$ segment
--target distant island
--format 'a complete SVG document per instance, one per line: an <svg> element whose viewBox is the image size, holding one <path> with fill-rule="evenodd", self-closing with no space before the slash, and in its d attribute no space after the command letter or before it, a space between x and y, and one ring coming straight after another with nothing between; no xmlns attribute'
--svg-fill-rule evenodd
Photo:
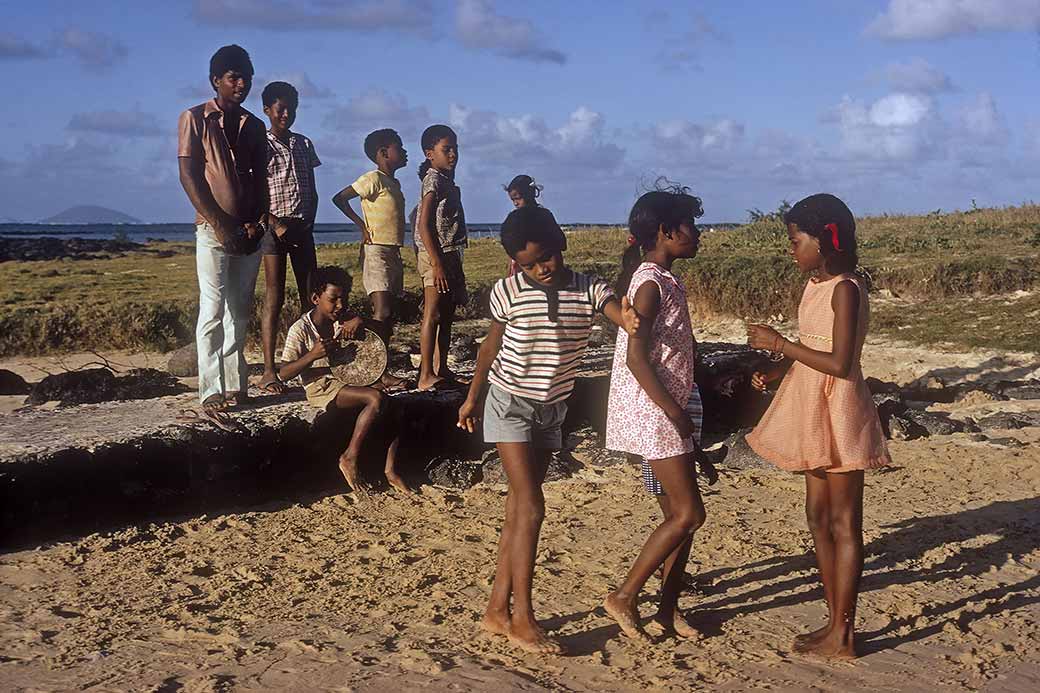
<svg viewBox="0 0 1040 693"><path fill-rule="evenodd" d="M69 208L51 217L41 220L41 224L142 224L141 220L116 210L97 206L84 205Z"/></svg>

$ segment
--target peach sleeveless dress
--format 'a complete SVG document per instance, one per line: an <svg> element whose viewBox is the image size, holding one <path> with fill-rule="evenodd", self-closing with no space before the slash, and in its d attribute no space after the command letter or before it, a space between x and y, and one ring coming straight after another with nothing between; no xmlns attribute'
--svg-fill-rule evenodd
<svg viewBox="0 0 1040 693"><path fill-rule="evenodd" d="M837 378L815 370L796 361L784 378L773 401L759 423L746 439L755 452L782 469L794 472L822 469L828 472L844 472L878 468L890 462L877 411L861 371L860 359L869 321L869 307L866 289L861 279L853 274L843 274L826 281L808 281L799 306L799 342L808 347L823 351L831 351L834 314L831 304L834 288L843 281L853 281L860 293L858 328L855 338L854 366L846 378Z"/></svg>

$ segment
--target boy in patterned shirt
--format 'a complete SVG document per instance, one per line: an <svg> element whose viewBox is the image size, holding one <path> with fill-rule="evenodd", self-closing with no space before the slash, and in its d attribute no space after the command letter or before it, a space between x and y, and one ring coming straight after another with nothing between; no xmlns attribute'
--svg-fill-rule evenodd
<svg viewBox="0 0 1040 693"><path fill-rule="evenodd" d="M362 235L361 256L363 285L372 303L373 316L376 326L375 330L388 345L394 328L392 320L395 304L403 292L403 264L400 250L404 243L405 225L405 202L400 183L395 176L396 171L407 164L407 152L398 133L390 128L371 132L364 141L364 152L377 168L362 175L358 179L335 195L332 201L359 229ZM389 374L384 374L383 386L390 388L402 386L404 381ZM350 206L350 200L359 197L363 218Z"/></svg>
<svg viewBox="0 0 1040 693"><path fill-rule="evenodd" d="M495 442L510 486L493 588L482 623L483 630L506 636L522 650L541 653L559 653L561 648L536 622L531 601L531 578L545 502L541 489L552 451L560 449L567 400L598 312L633 334L638 327L638 318L625 299L620 303L604 280L570 270L563 262L562 241L564 237L551 212L542 207L528 206L513 211L502 225L500 239L508 255L519 264L521 272L495 282L490 299L492 322L478 355L476 368L467 398L458 413L458 427L474 433L482 417L485 442Z"/></svg>
<svg viewBox="0 0 1040 693"><path fill-rule="evenodd" d="M285 82L271 82L262 92L263 110L271 122L267 136L267 177L269 201L268 228L272 231L263 237L261 245L265 280L265 302L262 320L262 342L264 358L264 372L259 385L262 391L278 395L287 391L275 368L275 352L280 312L284 301L287 255L291 260L302 312L309 309L308 277L317 265L313 233L318 198L313 170L321 163L316 154L312 142L306 137L290 130L296 118L299 99L297 89Z"/></svg>

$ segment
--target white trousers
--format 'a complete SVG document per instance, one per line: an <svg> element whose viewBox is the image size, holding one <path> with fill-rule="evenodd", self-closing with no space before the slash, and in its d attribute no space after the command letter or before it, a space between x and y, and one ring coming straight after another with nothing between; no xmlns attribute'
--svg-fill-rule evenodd
<svg viewBox="0 0 1040 693"><path fill-rule="evenodd" d="M247 256L237 256L226 253L217 239L213 229L208 223L197 225L196 246L196 260L199 289L199 313L196 331L196 341L198 353L198 385L200 402L213 395L240 392L245 393L248 389L248 370L244 350L248 327L253 310L255 285L261 259L260 249Z"/></svg>

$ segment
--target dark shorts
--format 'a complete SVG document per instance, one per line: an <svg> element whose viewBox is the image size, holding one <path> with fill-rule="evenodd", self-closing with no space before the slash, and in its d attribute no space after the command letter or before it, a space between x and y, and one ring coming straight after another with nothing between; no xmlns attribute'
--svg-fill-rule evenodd
<svg viewBox="0 0 1040 693"><path fill-rule="evenodd" d="M313 225L309 224L305 226L301 224L297 229L289 231L280 238L269 228L262 238L260 248L263 255L271 255L283 257L300 252L314 252Z"/></svg>

